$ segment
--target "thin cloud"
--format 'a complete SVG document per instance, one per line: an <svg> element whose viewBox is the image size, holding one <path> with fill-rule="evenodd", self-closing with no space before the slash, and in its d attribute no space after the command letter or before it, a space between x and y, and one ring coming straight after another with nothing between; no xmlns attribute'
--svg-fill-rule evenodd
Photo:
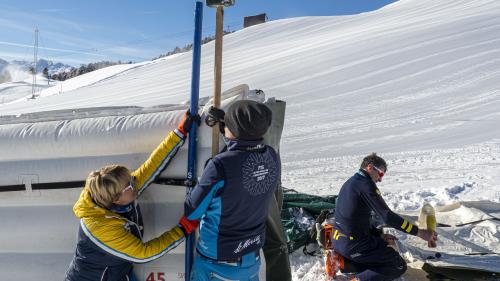
<svg viewBox="0 0 500 281"><path fill-rule="evenodd" d="M109 48L109 51L107 52L121 56L127 56L131 57L144 58L146 51L147 50L134 48L123 46L116 46L118 47Z"/></svg>
<svg viewBox="0 0 500 281"><path fill-rule="evenodd" d="M160 11L141 11L136 14L138 15L155 15L160 14Z"/></svg>
<svg viewBox="0 0 500 281"><path fill-rule="evenodd" d="M90 46L84 50L88 50L97 49L94 47L94 41L88 40L83 40L79 37L75 36L68 36L67 33L55 32L48 30L44 29L40 29L39 38L39 49L46 50L66 52L79 53L86 53L81 51L83 46ZM18 23L14 23L13 21L0 19L0 27L13 28L30 34L29 39L32 39L34 28L23 25ZM14 42L10 42L0 41L2 45L7 45L19 47L33 47L33 45L22 44ZM72 48L74 47L74 49L62 48L52 48L43 46L48 42L51 42L51 45L58 44Z"/></svg>
<svg viewBox="0 0 500 281"><path fill-rule="evenodd" d="M35 30L33 29L35 28L26 26L19 24L19 22L18 21L14 21L0 18L0 27L3 28L10 30L14 30L26 32L32 32Z"/></svg>
<svg viewBox="0 0 500 281"><path fill-rule="evenodd" d="M15 52L10 52L0 51L0 58L7 60L25 60L30 57L28 57L25 55L21 53ZM32 60L32 55L31 58Z"/></svg>
<svg viewBox="0 0 500 281"><path fill-rule="evenodd" d="M11 10L7 13L10 17L15 19L15 23L21 25L26 22L30 23L37 22L41 25L45 23L50 23L51 26L61 26L81 32L86 30L88 28L93 28L92 26L83 24L70 20L64 19L59 15L54 15L53 12L49 13L41 14L37 12L25 12L17 10ZM71 10L66 10L60 9L60 11L66 12ZM48 10L56 10L54 9L45 9Z"/></svg>
<svg viewBox="0 0 500 281"><path fill-rule="evenodd" d="M81 32L85 31L88 28L90 28L90 26L83 25L77 22L60 18L52 18L50 19L57 27L58 25L63 26L68 26L75 30L77 30Z"/></svg>
<svg viewBox="0 0 500 281"><path fill-rule="evenodd" d="M73 53L90 55L97 56L102 56L104 55L89 52L78 50L60 49L60 48L40 47L39 45L38 49L52 51L62 52ZM31 48L33 47L32 45L24 44L9 42L0 41L0 45L14 46L17 47L27 47Z"/></svg>
<svg viewBox="0 0 500 281"><path fill-rule="evenodd" d="M0 45L7 46L11 48L19 48L19 54L11 57L22 58L26 57L26 48L33 48L32 41L35 25L39 22L39 49L46 52L41 52L41 55L45 57L51 56L58 61L68 61L70 58L73 63L101 59L117 59L121 57L132 57L136 59L149 59L164 51L162 50L153 54L153 50L144 47L140 48L137 46L156 41L160 41L164 38L152 38L139 30L127 29L127 38L140 38L125 42L118 42L107 39L101 39L95 40L84 35L85 31L91 31L95 29L102 31L107 28L111 32L115 33L119 32L113 28L84 24L58 17L57 13L65 13L71 10L65 9L52 8L40 9L45 13L29 12L21 11L6 7L4 16L0 16L0 28L25 33L26 40L15 41L11 39L0 41ZM142 15L160 13L155 11L140 11ZM63 32L55 27L64 27L65 31ZM6 50L5 47L3 51L11 52L13 50ZM48 47L50 46L57 46L58 48ZM81 58L77 59L79 55L85 59ZM124 31L120 29L120 34ZM130 45L136 45L134 48Z"/></svg>
<svg viewBox="0 0 500 281"><path fill-rule="evenodd" d="M41 9L37 10L40 12L47 13L62 13L70 11L71 10L65 9L52 8L49 8L45 9Z"/></svg>
<svg viewBox="0 0 500 281"><path fill-rule="evenodd" d="M87 64L91 62L95 62L95 59L87 57L81 57L71 58L73 57L65 58L55 57L48 56L43 58L54 62L59 62L70 65L75 66L83 64ZM12 61L16 60L23 61L29 61L33 59L31 55L27 57L19 53L10 52L6 52L0 51L0 58L4 59L8 61Z"/></svg>
<svg viewBox="0 0 500 281"><path fill-rule="evenodd" d="M40 43L41 45L45 42L49 41L56 42L62 45L73 47L90 46L89 49L95 46L94 40L89 40L81 39L83 36L70 36L71 32L64 32L66 33L51 31L50 27L48 28L39 28ZM17 20L0 19L0 28L3 28L7 30L18 30L26 33L30 33L30 40L35 28L25 23L30 21L22 19L25 17L29 17L30 15L26 13L17 12ZM59 26L70 27L70 29L82 32L88 29L98 29L103 30L101 26L84 25L68 20L47 16L41 18L41 22L50 22L52 26ZM128 30L128 33L135 33L133 37L138 36L142 38L146 38L148 37L141 32L132 30ZM103 48L108 48L116 44L116 42L110 42L106 43L103 43ZM110 32L116 33L121 32L124 30L119 30L111 29ZM139 41L145 40L143 39Z"/></svg>

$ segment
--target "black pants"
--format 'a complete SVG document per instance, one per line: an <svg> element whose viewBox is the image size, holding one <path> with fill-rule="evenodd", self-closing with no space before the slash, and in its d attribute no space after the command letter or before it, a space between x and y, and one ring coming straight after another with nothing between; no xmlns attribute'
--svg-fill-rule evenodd
<svg viewBox="0 0 500 281"><path fill-rule="evenodd" d="M392 248L387 246L387 243L379 237L372 236L362 240L349 240L349 238L343 237L333 241L333 245L336 252L340 254L346 259L354 262L359 270L355 277L362 281L386 281L393 280L404 274L407 268L406 263L396 251Z"/></svg>

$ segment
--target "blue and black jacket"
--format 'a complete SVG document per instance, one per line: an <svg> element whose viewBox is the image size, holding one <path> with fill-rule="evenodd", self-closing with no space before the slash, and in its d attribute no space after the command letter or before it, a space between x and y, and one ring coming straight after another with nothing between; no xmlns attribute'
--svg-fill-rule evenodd
<svg viewBox="0 0 500 281"><path fill-rule="evenodd" d="M381 195L380 191L367 172L360 169L357 173L344 183L339 193L335 210L335 228L342 233L350 236L355 240L361 240L372 235L373 231L370 223L371 213L373 211L388 225L396 229L412 235L416 235L418 231L418 227L402 217L390 210Z"/></svg>
<svg viewBox="0 0 500 281"><path fill-rule="evenodd" d="M185 204L185 214L189 220L196 220L201 219L197 250L199 254L212 259L222 261L233 261L248 253L257 251L263 247L265 239L265 225L269 204L280 178L280 159L272 147L263 144L261 140L253 141L229 140L227 144L227 150L215 156L208 162L199 183L188 193Z"/></svg>

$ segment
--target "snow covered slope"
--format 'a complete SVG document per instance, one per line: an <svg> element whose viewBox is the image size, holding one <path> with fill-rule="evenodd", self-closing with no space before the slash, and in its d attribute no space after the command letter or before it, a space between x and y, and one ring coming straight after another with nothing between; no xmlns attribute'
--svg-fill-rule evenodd
<svg viewBox="0 0 500 281"><path fill-rule="evenodd" d="M343 180L352 173L363 155L375 150L392 161L386 186L397 187L403 182L423 187L461 185L467 182L489 189L487 193L473 194L481 199L498 197L491 185L499 178L484 167L498 164L498 153L500 109L500 90L497 83L500 73L500 2L492 0L460 1L402 0L374 12L351 16L293 18L251 27L225 37L223 89L242 83L266 90L266 94L287 100L287 116L282 155L285 168L285 183L290 187L324 193L337 191ZM0 115L80 107L137 105L144 106L185 102L190 93L191 53L183 53L119 70L115 68L104 69L85 87L72 86L60 95L52 95L57 89L47 89L38 100L0 105ZM201 97L212 94L213 43L203 46ZM469 164L464 169L457 167L456 173L449 168L456 162ZM441 168L432 172L435 181L421 173L435 167ZM458 179L448 179L458 173ZM427 181L425 185L419 184L423 179Z"/></svg>
<svg viewBox="0 0 500 281"><path fill-rule="evenodd" d="M23 79L15 82L0 83L0 105L1 105L17 101L22 101L24 102L31 98L33 92L32 83L32 77L27 78L23 77ZM35 90L36 95L39 95L41 91L50 87L57 85L59 81L51 80L51 85L49 86L46 78L40 75L37 75L37 86ZM57 87L52 87L49 89L54 89Z"/></svg>
<svg viewBox="0 0 500 281"><path fill-rule="evenodd" d="M32 90L32 84L25 81L19 82L9 82L0 84L0 105L24 98L31 96Z"/></svg>
<svg viewBox="0 0 500 281"><path fill-rule="evenodd" d="M376 11L352 16L295 18L275 21L251 27L225 36L224 47L223 90L242 83L265 90L267 95L287 100L287 114L282 141L283 181L285 186L309 193L324 194L337 193L343 182L356 171L363 156L375 151L388 160L389 170L380 187L388 203L397 210L415 211L425 202L442 205L458 200L489 200L500 202L500 59L500 0L401 0ZM191 52L163 58L101 79L96 83L57 95L43 96L36 100L0 105L0 115L6 115L80 107L172 104L186 101L190 90ZM213 42L202 48L201 97L212 94ZM500 224L492 221L494 231L482 243L473 230L458 232L459 237L474 240L492 252L500 252ZM302 262L294 265L295 279L317 280L317 275L307 278L308 269L314 269L317 263L312 263L311 268Z"/></svg>
<svg viewBox="0 0 500 281"><path fill-rule="evenodd" d="M48 86L47 79L39 74L37 77L37 95L43 97L60 94L91 85L105 80L134 68L150 63L151 62L144 62L144 63L116 65L90 72L65 81L59 81L51 80L51 87ZM21 102L24 105L26 105L27 98L32 96L32 88L31 77L24 80L25 81L13 82L0 84L0 104ZM67 100L68 96L63 95Z"/></svg>
<svg viewBox="0 0 500 281"><path fill-rule="evenodd" d="M374 12L353 16L296 18L276 21L243 30L225 37L224 70L224 89L243 82L265 89L270 94L288 100L289 114L285 157L296 159L306 158L299 155L315 136L311 146L319 146L307 158L343 155L373 150L382 151L402 151L420 149L453 147L489 140L497 136L492 129L499 117L498 104L500 95L496 81L499 77L500 29L500 3L491 0L467 1L427 1L404 0ZM64 108L115 105L134 105L147 106L185 101L189 91L191 53L184 53L149 63L83 88L60 95L41 98L34 102L26 102L0 107L2 115ZM203 47L202 96L212 94L213 43Z"/></svg>

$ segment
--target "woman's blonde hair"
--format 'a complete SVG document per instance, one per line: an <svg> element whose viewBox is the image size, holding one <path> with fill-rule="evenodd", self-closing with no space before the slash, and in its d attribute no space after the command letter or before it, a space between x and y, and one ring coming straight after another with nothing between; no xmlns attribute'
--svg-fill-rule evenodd
<svg viewBox="0 0 500 281"><path fill-rule="evenodd" d="M130 183L131 177L130 171L127 167L119 165L108 165L90 173L86 179L85 188L89 189L92 199L100 206L106 208L110 208L114 201L118 200L123 190Z"/></svg>

